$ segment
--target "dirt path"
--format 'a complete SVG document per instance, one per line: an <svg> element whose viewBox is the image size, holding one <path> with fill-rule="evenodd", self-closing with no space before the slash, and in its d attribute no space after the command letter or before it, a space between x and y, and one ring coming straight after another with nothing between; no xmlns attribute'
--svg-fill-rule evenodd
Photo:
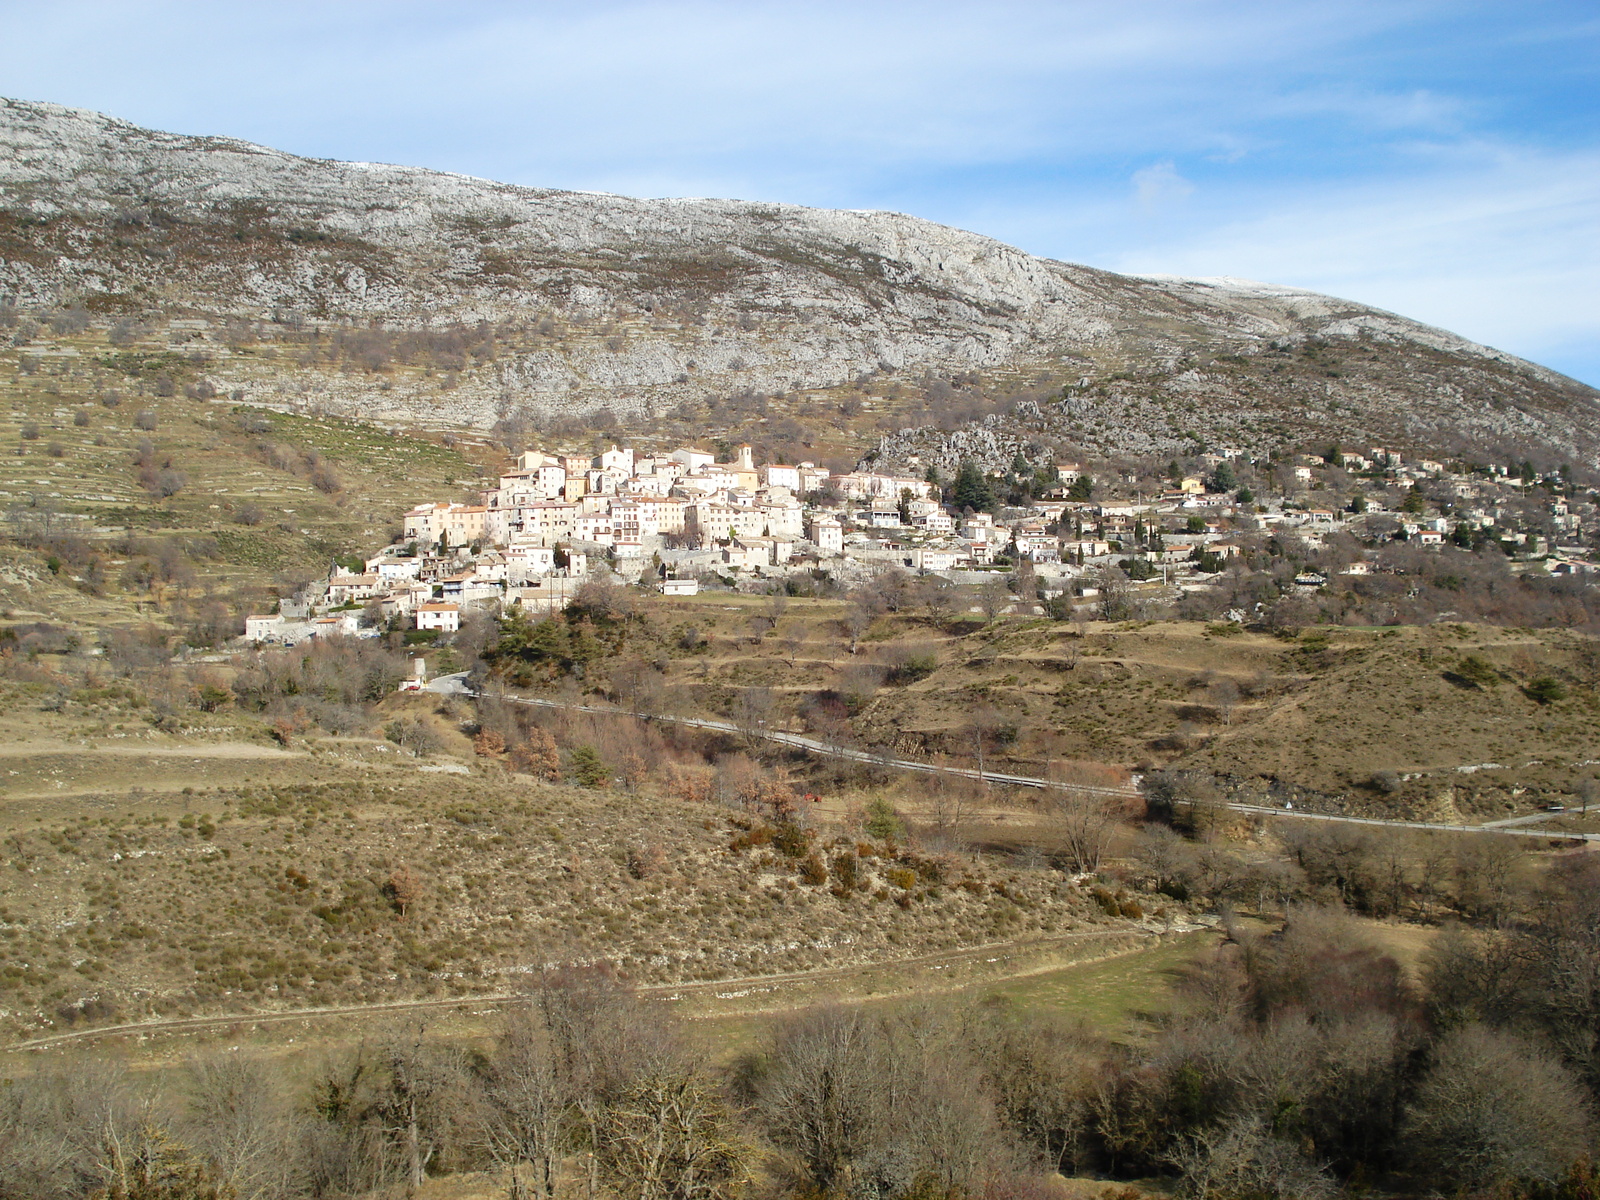
<svg viewBox="0 0 1600 1200"><path fill-rule="evenodd" d="M307 757L307 752L240 742L207 743L183 746L168 744L140 745L104 744L93 739L69 740L40 738L25 741L0 743L0 759L35 757L56 754L84 755L89 754L125 757L157 757L224 760L266 759L293 759Z"/></svg>
<svg viewBox="0 0 1600 1200"><path fill-rule="evenodd" d="M855 984L861 998L883 999L963 988L980 981L1020 978L1067 966L1095 962L1136 952L1171 934L1129 925L1012 942L990 943L958 950L871 963L700 982L644 985L638 991L691 1006L686 1015L696 1020L756 1015L795 1007L804 999L795 994L827 989L836 995L843 985ZM20 1041L4 1048L8 1052L37 1052L114 1037L195 1032L238 1025L265 1025L325 1018L413 1013L473 1007L490 1008L520 999L522 989L437 999L383 1002L144 1021L52 1034ZM1078 945L1092 950L1090 956L1060 960L1061 953ZM695 1001L704 1006L722 1004L693 1011Z"/></svg>

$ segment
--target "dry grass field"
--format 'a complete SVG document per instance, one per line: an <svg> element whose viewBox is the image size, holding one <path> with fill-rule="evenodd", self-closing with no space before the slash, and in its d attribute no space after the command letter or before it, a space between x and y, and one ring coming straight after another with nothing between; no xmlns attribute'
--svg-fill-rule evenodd
<svg viewBox="0 0 1600 1200"><path fill-rule="evenodd" d="M928 856L821 827L791 846L738 813L619 787L597 790L538 782L483 763L414 758L378 740L317 738L284 751L238 724L206 736L112 729L98 736L51 721L18 720L24 689L11 688L3 735L5 870L0 886L5 1022L12 1036L94 1022L512 991L526 975L569 961L607 960L641 983L752 976L852 965L1101 927L1107 920L1084 891L1052 871L959 855Z"/></svg>

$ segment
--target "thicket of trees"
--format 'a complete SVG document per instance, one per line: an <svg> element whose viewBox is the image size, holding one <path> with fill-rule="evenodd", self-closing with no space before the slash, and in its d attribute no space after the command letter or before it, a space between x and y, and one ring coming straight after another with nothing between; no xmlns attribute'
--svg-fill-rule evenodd
<svg viewBox="0 0 1600 1200"><path fill-rule="evenodd" d="M350 1196L385 1187L413 1188L430 1174L491 1170L510 1196L994 1198L1038 1195L1045 1173L1173 1178L1180 1195L1231 1200L1333 1196L1342 1190L1579 1200L1596 1194L1594 1013L1565 1010L1554 1025L1538 984L1504 990L1501 947L1477 934L1446 939L1425 963L1421 990L1337 910L1295 909L1280 935L1235 935L1188 976L1179 1013L1152 1039L1129 1047L1049 1016L960 1002L816 1008L776 1021L731 1069L715 1070L663 1003L642 998L602 969L553 973L505 1011L489 1046L454 1045L413 1024L391 1028L293 1075L234 1053L199 1059L157 1088L109 1066L17 1076L0 1089L0 1196L59 1196L232 1197ZM1528 937L1574 936L1560 960L1595 987L1594 869L1586 867L1556 881L1547 924L1529 928Z"/></svg>

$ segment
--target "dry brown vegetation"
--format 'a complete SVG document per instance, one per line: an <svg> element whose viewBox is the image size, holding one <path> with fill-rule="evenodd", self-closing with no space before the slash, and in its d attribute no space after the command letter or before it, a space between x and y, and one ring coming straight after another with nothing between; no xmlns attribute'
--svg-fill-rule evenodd
<svg viewBox="0 0 1600 1200"><path fill-rule="evenodd" d="M2 911L8 1022L14 1032L161 1015L254 1010L506 990L531 971L568 961L607 961L640 981L735 977L898 957L1093 925L1106 919L1085 891L1037 869L1018 871L965 856L918 853L887 840L796 823L808 814L773 807L774 777L748 759L703 769L724 794L679 794L692 762L619 786L579 787L541 782L484 762L464 778L367 739L290 739L292 751L270 749L259 723L232 727L255 743L108 728L85 748L80 709L35 722L37 688L13 683L6 688L9 733L32 730L33 743L14 744ZM412 702L406 710L469 754L459 712L440 717L434 701ZM41 723L63 736L40 739ZM143 785L116 788L117 775Z"/></svg>
<svg viewBox="0 0 1600 1200"><path fill-rule="evenodd" d="M433 651L494 666L553 697L729 715L744 729L791 720L841 740L889 719L924 735L915 717L967 705L950 757L1113 783L1119 769L1045 737L1026 704L1060 712L1061 679L1084 680L1084 697L1196 726L1149 779L1150 821L1120 803L1002 793L974 782L803 762L742 733L696 733L626 715L531 709L490 692L482 702L391 692L400 654L379 642L324 645L206 664L172 660L154 640L111 641L100 655L58 630L25 624L0 651L0 762L7 762L0 906L6 1022L14 1037L213 1015L229 1017L343 1006L506 995L542 979L531 1007L513 1005L486 1043L381 1022L281 1067L240 1055L198 1058L184 1077L33 1073L0 1092L0 1138L17 1195L37 1194L37 1165L53 1154L81 1180L147 1172L197 1188L226 1180L242 1194L343 1196L442 1177L459 1187L558 1195L636 1188L677 1196L692 1166L698 1195L1032 1196L1050 1170L1123 1178L1162 1175L1198 1196L1320 1196L1376 1177L1403 1191L1424 1177L1574 1199L1590 1177L1562 1175L1592 1136L1592 863L1539 841L1448 835L1408 837L1238 817L1210 806L1227 788L1203 758L1285 705L1338 694L1318 682L1359 668L1506 704L1520 672L1573 671L1572 694L1528 709L1546 721L1588 719L1580 647L1559 637L1450 629L1280 637L1207 627L991 622L959 638L915 612L874 612L854 656L837 633L846 602L715 596L684 605L599 588L560 621ZM836 969L940 955L969 988L1015 952L1073 931L1150 935L1220 911L1231 944L1190 973L1176 1012L1119 1038L993 1004L827 1008L747 1029L752 1054L724 1072L649 1005L564 967L586 963L644 984L738 979L733 995L782 973L809 973L825 996ZM1405 965L1339 909L1422 923L1463 922ZM848 1134L812 1123L820 1078L851 1115ZM1267 673L1273 690L1217 687ZM1099 1018L1165 1005L1144 995ZM116 1134L119 1159L86 1126Z"/></svg>
<svg viewBox="0 0 1600 1200"><path fill-rule="evenodd" d="M355 548L382 544L405 504L455 493L478 478L484 459L499 461L501 451L433 436L408 436L366 423L237 407L203 383L210 363L203 348L171 350L164 333L148 342L107 345L105 330L66 327L25 372L13 347L0 348L0 446L0 492L5 518L0 555L0 603L14 611L82 628L158 621L165 632L204 646L241 631L241 616L327 571L329 562Z"/></svg>
<svg viewBox="0 0 1600 1200"><path fill-rule="evenodd" d="M1593 773L1593 747L1600 744L1600 696L1594 639L1583 634L1446 624L1417 628L1246 631L1231 623L1008 620L968 623L943 609L903 600L896 611L868 610L857 654L850 654L846 630L861 601L788 599L775 616L771 597L712 595L689 600L658 600L628 620L551 623L507 646L509 678L531 685L571 687L573 663L581 662L587 684L626 707L649 711L714 713L741 722L761 721L850 745L972 766L1084 782L1115 782L1118 769L1208 771L1241 797L1272 803L1295 798L1323 809L1418 819L1503 818L1547 802L1573 802ZM1561 681L1556 700L1530 694L1541 677Z"/></svg>
<svg viewBox="0 0 1600 1200"><path fill-rule="evenodd" d="M0 1093L0 1185L18 1197L124 1188L159 1178L169 1195L349 1196L429 1185L516 1196L1012 1197L1050 1194L1064 1175L1138 1182L1116 1192L1133 1200L1150 1189L1218 1200L1426 1194L1581 1200L1594 1190L1594 997L1572 989L1558 961L1594 969L1593 862L1575 862L1552 878L1546 911L1513 934L1447 934L1412 975L1368 928L1333 910L1299 907L1272 933L1234 926L1228 940L1186 972L1177 1011L1145 1042L1117 1047L1094 1029L1033 1011L960 1002L812 1007L764 1025L749 1052L720 1070L665 1002L640 996L603 968L545 971L470 1045L440 1036L418 1020L389 1021L296 1067L233 1050L194 1055L182 1069L136 1078L114 1067L19 1074Z"/></svg>

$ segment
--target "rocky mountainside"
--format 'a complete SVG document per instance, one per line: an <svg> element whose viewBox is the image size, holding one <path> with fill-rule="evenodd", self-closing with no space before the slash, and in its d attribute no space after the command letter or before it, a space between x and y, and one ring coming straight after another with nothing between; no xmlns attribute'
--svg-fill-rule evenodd
<svg viewBox="0 0 1600 1200"><path fill-rule="evenodd" d="M1600 393L1542 368L1382 311L1306 292L1239 281L1128 277L1031 256L991 239L897 214L718 200L649 200L517 187L424 169L307 159L234 140L155 133L99 114L38 103L0 100L0 298L18 310L78 312L131 340L154 322L178 322L203 348L208 383L247 402L438 426L486 427L516 411L534 418L610 411L624 420L699 406L717 395L893 392L925 402L953 394L1035 397L951 441L935 427L885 439L879 456L988 454L1033 437L1108 452L1169 452L1203 441L1265 446L1326 436L1594 463L1600 448Z"/></svg>

